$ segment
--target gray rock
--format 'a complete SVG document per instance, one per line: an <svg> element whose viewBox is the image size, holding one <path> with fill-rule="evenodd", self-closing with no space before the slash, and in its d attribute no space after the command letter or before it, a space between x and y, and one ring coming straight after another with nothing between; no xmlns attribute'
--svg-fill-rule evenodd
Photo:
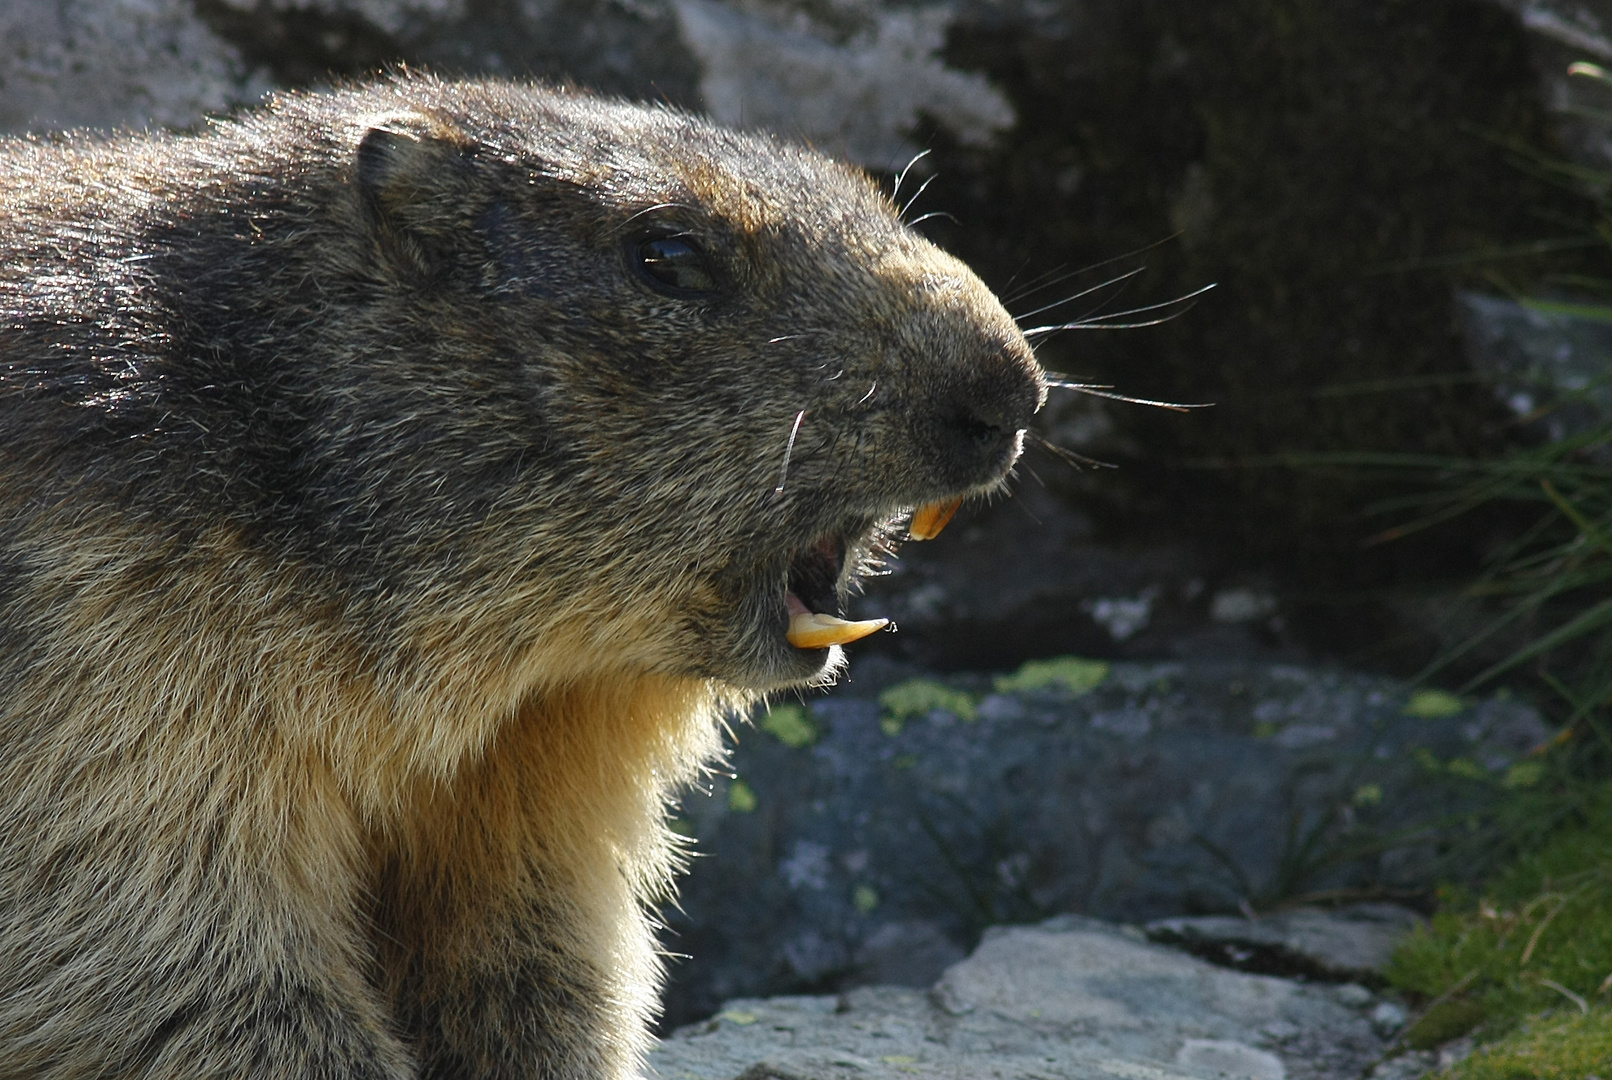
<svg viewBox="0 0 1612 1080"><path fill-rule="evenodd" d="M1353 904L1336 910L1298 909L1254 918L1222 916L1164 919L1147 924L1146 931L1151 940L1176 945L1223 965L1271 973L1279 972L1332 981L1351 980L1379 984L1394 948L1404 933L1424 920L1417 913L1396 904Z"/></svg>
<svg viewBox="0 0 1612 1080"><path fill-rule="evenodd" d="M878 980L925 986L988 926L1073 912L1133 922L1290 904L1308 895L1384 897L1425 893L1441 877L1472 871L1480 854L1463 821L1502 785L1538 779L1518 759L1550 734L1534 710L1512 699L1463 700L1378 678L1288 666L1188 663L1078 666L1099 683L1082 694L1057 681L1031 688L1035 667L999 684L982 675L902 683L903 669L860 661L846 686L805 706L780 703L739 732L730 778L683 798L676 827L700 840L678 907L665 911L668 948L691 958L674 965L666 1006L673 1024L710 1014L723 1000L780 993L823 992ZM1351 952L1332 942L1333 967L1303 968L1313 975L1359 982L1371 966L1358 939ZM1316 938L1342 936L1292 914L1281 921ZM879 701L907 695L904 716Z"/></svg>
<svg viewBox="0 0 1612 1080"><path fill-rule="evenodd" d="M757 127L789 134L874 168L898 172L922 148L909 138L923 115L940 122L965 144L982 145L1016 120L1006 97L982 76L950 69L939 57L956 4L817 3L812 0L755 0L725 4L712 0L672 0L684 40L703 66L699 87L706 109L721 122L738 127Z"/></svg>
<svg viewBox="0 0 1612 1080"><path fill-rule="evenodd" d="M1192 957L1139 940L1140 934L1070 916L1032 927L992 929L972 956L950 968L928 994L911 988L867 987L842 995L730 1001L714 1019L676 1031L651 1054L652 1074L668 1080L809 1080L941 1078L1182 1080L1231 1076L1257 1080L1352 1080L1383 1052L1384 1044L1366 1020L1322 988L1219 969Z"/></svg>
<svg viewBox="0 0 1612 1080"><path fill-rule="evenodd" d="M1373 1008L1370 1014L1370 1021L1379 1034L1385 1037L1391 1036L1403 1028L1408 1018L1406 1010L1396 1002L1381 1002Z"/></svg>
<svg viewBox="0 0 1612 1080"><path fill-rule="evenodd" d="M1554 441L1612 421L1612 373L1607 362L1612 353L1612 318L1590 306L1514 300L1468 292L1457 296L1468 354L1475 369L1493 383L1501 397L1520 418L1532 418L1544 412L1545 435Z"/></svg>
<svg viewBox="0 0 1612 1080"><path fill-rule="evenodd" d="M403 33L424 19L451 20L464 18L468 0L219 0L223 5L241 12L254 13L316 12L329 17L353 17L365 20L382 31L391 34Z"/></svg>
<svg viewBox="0 0 1612 1080"><path fill-rule="evenodd" d="M1296 660L1301 654L1283 641L1283 615L1276 597L1238 582L1221 583L1201 555L1180 544L1159 544L1137 549L1121 550L1095 539L1092 522L1070 503L1032 482L1019 485L1012 497L987 507L965 506L951 526L933 542L904 545L889 575L869 581L865 595L852 601L855 618L893 618L901 631L859 644L859 659L874 651L936 671L1016 666L1026 657L1068 653L1125 658Z"/></svg>
<svg viewBox="0 0 1612 1080"><path fill-rule="evenodd" d="M237 51L201 23L188 0L115 0L105 3L67 2L60 0L10 0L0 7L0 132L47 131L74 127L131 128L191 125L203 116L258 97L267 85L251 78Z"/></svg>

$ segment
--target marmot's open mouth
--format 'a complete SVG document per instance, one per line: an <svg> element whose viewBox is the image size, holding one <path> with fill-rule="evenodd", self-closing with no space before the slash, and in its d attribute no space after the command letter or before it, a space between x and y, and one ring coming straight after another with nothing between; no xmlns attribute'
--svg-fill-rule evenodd
<svg viewBox="0 0 1612 1080"><path fill-rule="evenodd" d="M852 642L880 630L890 623L888 619L849 621L827 612L839 608L837 585L846 556L846 544L842 537L832 534L821 538L796 556L790 563L785 604L790 619L786 637L790 644L801 649L820 649ZM940 533L962 502L961 497L921 506L914 514L909 529L910 539L927 541Z"/></svg>

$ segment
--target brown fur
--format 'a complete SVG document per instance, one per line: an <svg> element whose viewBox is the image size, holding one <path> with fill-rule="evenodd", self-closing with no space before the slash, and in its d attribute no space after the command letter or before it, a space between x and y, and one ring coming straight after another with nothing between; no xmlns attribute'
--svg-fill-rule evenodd
<svg viewBox="0 0 1612 1080"><path fill-rule="evenodd" d="M0 161L0 1077L625 1078L637 1067L661 976L646 906L667 894L679 852L663 825L665 802L717 755L719 721L770 690L832 678L840 650L792 650L783 639L786 589L836 605L902 510L1000 484L1042 393L1040 373L1012 322L970 272L901 226L883 196L861 176L787 144L725 132L683 115L503 83L448 84L412 77L279 101L201 135L6 143ZM718 286L697 295L665 289L636 269L643 235L694 237ZM804 409L782 493L775 492L790 430Z"/></svg>

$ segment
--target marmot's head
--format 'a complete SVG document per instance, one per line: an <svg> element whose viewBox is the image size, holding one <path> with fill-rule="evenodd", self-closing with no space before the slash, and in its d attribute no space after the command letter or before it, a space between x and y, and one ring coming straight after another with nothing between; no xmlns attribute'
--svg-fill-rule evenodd
<svg viewBox="0 0 1612 1080"><path fill-rule="evenodd" d="M839 613L848 587L874 556L891 524L916 508L998 488L1044 395L1040 370L1013 320L970 270L902 225L890 202L865 175L778 140L732 133L678 112L514 86L404 79L362 93L373 112L350 122L351 264L365 310L350 331L369 340L360 381L386 385L384 418L349 397L328 402L326 454L359 486L381 484L364 505L389 507L413 556L475 593L462 599L534 640L580 618L640 661L764 690L825 678L839 661L839 647L797 648L787 638L792 612ZM356 448L345 435L374 424L388 431L384 453L373 436Z"/></svg>

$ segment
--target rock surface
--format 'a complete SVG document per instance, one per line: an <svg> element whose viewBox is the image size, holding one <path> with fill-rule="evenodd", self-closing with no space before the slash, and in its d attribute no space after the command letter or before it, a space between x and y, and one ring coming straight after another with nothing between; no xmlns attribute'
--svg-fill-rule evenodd
<svg viewBox="0 0 1612 1080"><path fill-rule="evenodd" d="M1612 391L1606 359L1612 355L1612 323L1604 306L1535 300L1524 302L1466 291L1457 298L1469 355L1476 371L1487 379L1520 422L1536 424L1544 438L1555 441L1612 423Z"/></svg>
<svg viewBox="0 0 1612 1080"><path fill-rule="evenodd" d="M1072 660L1030 665L1007 677L910 678L910 669L859 661L848 684L808 706L780 705L739 730L733 773L683 800L679 827L700 842L677 908L666 911L668 948L693 957L674 966L667 1011L674 1024L708 1014L726 999L885 982L927 986L992 924L1033 921L1068 911L1130 922L1289 903L1298 898L1413 895L1463 868L1443 856L1473 860L1484 836L1466 836L1465 815L1502 786L1539 779L1523 755L1550 734L1534 710L1512 699L1468 700L1367 676L1289 666L1224 663L1104 664Z"/></svg>
<svg viewBox="0 0 1612 1080"><path fill-rule="evenodd" d="M1368 1018L1376 1000L1366 992L1228 971L1143 940L1140 931L1064 916L1036 926L990 930L973 956L952 966L929 992L899 987L866 987L840 995L730 1001L714 1019L674 1032L650 1056L651 1075L667 1080L954 1080L1206 1080L1231 1076L1251 1080L1356 1080L1387 1046Z"/></svg>
<svg viewBox="0 0 1612 1080"><path fill-rule="evenodd" d="M193 125L207 112L220 111L257 96L268 86L252 82L237 50L209 30L186 0L111 0L105 3L63 3L58 0L9 0L0 7L0 132L44 131L83 126L102 128Z"/></svg>
<svg viewBox="0 0 1612 1080"><path fill-rule="evenodd" d="M1379 984L1399 938L1422 921L1418 914L1396 904L1352 904L1335 910L1301 909L1250 918L1245 916L1216 916L1163 919L1146 924L1145 931L1150 940L1177 946L1219 964L1271 974L1278 972L1329 981Z"/></svg>

